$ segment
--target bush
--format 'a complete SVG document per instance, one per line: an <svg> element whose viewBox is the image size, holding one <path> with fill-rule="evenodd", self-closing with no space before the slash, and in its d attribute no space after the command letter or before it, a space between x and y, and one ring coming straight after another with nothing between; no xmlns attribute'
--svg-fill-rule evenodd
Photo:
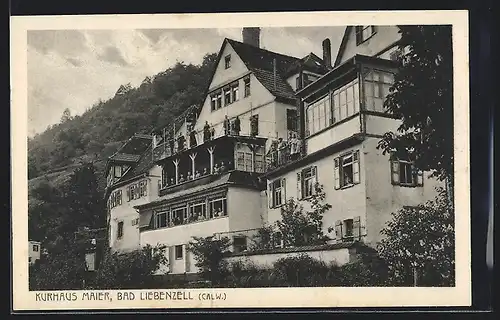
<svg viewBox="0 0 500 320"><path fill-rule="evenodd" d="M231 244L230 240L226 237L220 239L216 239L212 236L207 237L193 237L193 241L190 242L188 249L195 257L196 261L195 265L199 270L199 274L202 278L202 279L210 281L214 285L219 285L229 273L227 262L223 259Z"/></svg>
<svg viewBox="0 0 500 320"><path fill-rule="evenodd" d="M160 246L152 247L148 245L138 250L133 251L129 253L112 253L108 251L98 270L93 286L96 289L145 289L150 287L154 282L154 273L158 271L163 266L167 265L167 261L164 250L166 246Z"/></svg>

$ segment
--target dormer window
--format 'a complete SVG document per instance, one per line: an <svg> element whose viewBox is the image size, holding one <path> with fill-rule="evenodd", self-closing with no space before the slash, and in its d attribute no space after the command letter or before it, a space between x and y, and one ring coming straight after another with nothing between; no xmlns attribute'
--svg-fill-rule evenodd
<svg viewBox="0 0 500 320"><path fill-rule="evenodd" d="M367 26L356 26L356 44L359 45L367 40L371 37L376 33L375 26L371 26L369 25Z"/></svg>
<svg viewBox="0 0 500 320"><path fill-rule="evenodd" d="M231 55L227 55L225 58L225 69L227 69L231 67Z"/></svg>
<svg viewBox="0 0 500 320"><path fill-rule="evenodd" d="M120 166L115 166L114 171L115 169L114 174L115 178L120 178L122 175L122 167Z"/></svg>

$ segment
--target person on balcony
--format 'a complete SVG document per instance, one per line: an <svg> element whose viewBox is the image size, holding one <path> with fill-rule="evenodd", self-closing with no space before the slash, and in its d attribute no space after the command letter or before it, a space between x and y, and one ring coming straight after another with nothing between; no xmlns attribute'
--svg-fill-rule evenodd
<svg viewBox="0 0 500 320"><path fill-rule="evenodd" d="M211 136L210 130L210 126L208 122L207 120L204 126L203 131L204 142L206 142L210 140L210 134Z"/></svg>
<svg viewBox="0 0 500 320"><path fill-rule="evenodd" d="M201 175L198 169L195 174L195 178L199 178Z"/></svg>
<svg viewBox="0 0 500 320"><path fill-rule="evenodd" d="M210 132L210 139L215 139L215 129L212 125L211 127Z"/></svg>
<svg viewBox="0 0 500 320"><path fill-rule="evenodd" d="M193 128L193 130L191 130L190 135L190 148L196 147L197 145L196 136L196 132Z"/></svg>
<svg viewBox="0 0 500 320"><path fill-rule="evenodd" d="M175 185L175 180L176 179L172 178L171 177L169 185Z"/></svg>
<svg viewBox="0 0 500 320"><path fill-rule="evenodd" d="M205 176L209 174L208 169L205 167L203 170L203 176Z"/></svg>
<svg viewBox="0 0 500 320"><path fill-rule="evenodd" d="M284 161L285 143L281 137L278 140L277 150L278 156L278 164L280 164L284 162Z"/></svg>
<svg viewBox="0 0 500 320"><path fill-rule="evenodd" d="M179 179L179 183L181 183L185 182L185 178L184 178L183 174L181 174Z"/></svg>
<svg viewBox="0 0 500 320"><path fill-rule="evenodd" d="M192 176L191 172L188 172L187 175L187 180L189 180L187 181L192 180Z"/></svg>
<svg viewBox="0 0 500 320"><path fill-rule="evenodd" d="M226 114L223 122L224 130L225 135L229 135L230 131L230 122Z"/></svg>
<svg viewBox="0 0 500 320"><path fill-rule="evenodd" d="M233 128L235 135L239 135L241 130L241 124L240 120L238 116L236 116L236 117L233 124Z"/></svg>
<svg viewBox="0 0 500 320"><path fill-rule="evenodd" d="M185 146L185 140L186 140L184 136L185 135L180 135L178 138L178 151L180 151L184 150Z"/></svg>
<svg viewBox="0 0 500 320"><path fill-rule="evenodd" d="M298 138L297 137L296 133L293 132L289 135L291 136L290 141L290 154L292 159L295 160L298 156L300 151L299 148L299 144L300 142Z"/></svg>
<svg viewBox="0 0 500 320"><path fill-rule="evenodd" d="M223 161L221 161L221 164L219 170L220 173L225 172L227 168L226 167Z"/></svg>
<svg viewBox="0 0 500 320"><path fill-rule="evenodd" d="M214 174L218 174L220 171L220 170L217 164L215 164L213 168L213 172Z"/></svg>
<svg viewBox="0 0 500 320"><path fill-rule="evenodd" d="M175 142L173 138L172 138L170 139L169 140L169 144L171 155L175 153Z"/></svg>

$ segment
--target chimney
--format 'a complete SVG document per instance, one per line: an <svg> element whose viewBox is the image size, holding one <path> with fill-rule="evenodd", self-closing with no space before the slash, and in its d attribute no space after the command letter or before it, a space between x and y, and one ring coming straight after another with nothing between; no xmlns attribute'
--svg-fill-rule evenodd
<svg viewBox="0 0 500 320"><path fill-rule="evenodd" d="M332 67L331 62L331 43L329 39L327 38L322 42L323 52L323 60L325 64L329 69Z"/></svg>
<svg viewBox="0 0 500 320"><path fill-rule="evenodd" d="M242 29L242 33L243 43L245 43L256 47L260 47L260 28L258 27L245 27Z"/></svg>

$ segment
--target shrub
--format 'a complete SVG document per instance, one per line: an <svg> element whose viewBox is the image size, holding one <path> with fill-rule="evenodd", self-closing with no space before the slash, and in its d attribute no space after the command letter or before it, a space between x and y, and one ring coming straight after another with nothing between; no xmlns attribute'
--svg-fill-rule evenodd
<svg viewBox="0 0 500 320"><path fill-rule="evenodd" d="M199 270L199 274L202 278L202 279L210 281L214 285L220 285L228 273L228 265L224 258L225 254L228 252L231 245L229 238L225 237L217 240L213 235L208 237L193 237L193 241L190 242L188 249L195 257L196 261L195 265Z"/></svg>

